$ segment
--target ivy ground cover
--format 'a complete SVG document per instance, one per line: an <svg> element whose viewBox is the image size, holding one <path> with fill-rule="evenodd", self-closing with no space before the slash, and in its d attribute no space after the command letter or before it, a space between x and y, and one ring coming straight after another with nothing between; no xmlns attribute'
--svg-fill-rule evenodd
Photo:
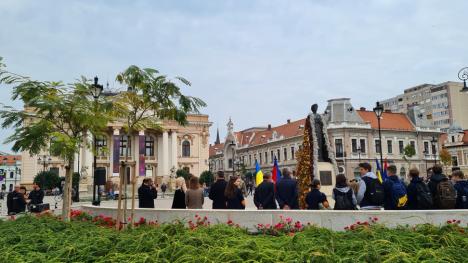
<svg viewBox="0 0 468 263"><path fill-rule="evenodd" d="M0 262L375 262L468 262L468 239L466 226L460 226L455 220L442 227L427 225L389 229L377 224L358 224L341 232L336 232L311 226L295 227L298 222L292 222L291 228L296 230L284 232L278 231L271 235L266 231L260 231L256 234L249 233L232 222L212 226L203 219L197 219L190 223L177 223L160 225L156 223L149 224L141 220L136 228L119 231L105 225L112 224L101 218L83 220L84 215L80 215L78 220L67 223L50 216L33 217L27 216L11 221L0 221Z"/></svg>

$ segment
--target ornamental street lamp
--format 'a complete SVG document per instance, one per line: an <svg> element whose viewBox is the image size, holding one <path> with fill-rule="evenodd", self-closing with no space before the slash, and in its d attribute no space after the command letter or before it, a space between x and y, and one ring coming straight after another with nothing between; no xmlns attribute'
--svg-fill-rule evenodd
<svg viewBox="0 0 468 263"><path fill-rule="evenodd" d="M98 200L96 200L96 182L97 160L97 150L98 152L97 138L95 134L93 134L94 148L95 154L94 152L93 173L93 200L92 204L95 206L99 206L100 204L100 195L98 190ZM94 84L91 85L90 91L94 99L95 107L95 114L97 114L98 102L98 100L101 94L103 89L103 85L98 84L98 76L94 77Z"/></svg>
<svg viewBox="0 0 468 263"><path fill-rule="evenodd" d="M46 166L50 164L52 160L50 156L44 155L41 157L43 158L39 157L38 156L37 162L38 160L38 164L42 164L43 166L43 172L47 171L46 170Z"/></svg>
<svg viewBox="0 0 468 263"><path fill-rule="evenodd" d="M436 136L432 136L431 144L432 146L434 158L434 165L438 164L437 163L437 148L436 148L438 141L435 137Z"/></svg>
<svg viewBox="0 0 468 263"><path fill-rule="evenodd" d="M468 67L465 67L461 69L458 74L458 78L463 81L464 85L460 92L468 93L468 89L466 81L468 80Z"/></svg>
<svg viewBox="0 0 468 263"><path fill-rule="evenodd" d="M381 127L381 120L384 109L382 105L378 102L377 101L376 106L373 110L376 115L378 122L379 141L380 146L379 144L380 157L381 165L383 165L383 159L382 146Z"/></svg>

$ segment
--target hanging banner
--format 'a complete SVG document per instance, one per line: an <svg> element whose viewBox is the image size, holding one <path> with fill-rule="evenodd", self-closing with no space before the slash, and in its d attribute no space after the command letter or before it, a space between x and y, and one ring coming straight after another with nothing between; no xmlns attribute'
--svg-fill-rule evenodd
<svg viewBox="0 0 468 263"><path fill-rule="evenodd" d="M120 136L118 135L113 135L113 176L119 176L119 171L120 167L119 163L120 157L120 150L119 152L120 146Z"/></svg>
<svg viewBox="0 0 468 263"><path fill-rule="evenodd" d="M145 159L145 135L141 135L140 133L139 138L139 176L146 176Z"/></svg>

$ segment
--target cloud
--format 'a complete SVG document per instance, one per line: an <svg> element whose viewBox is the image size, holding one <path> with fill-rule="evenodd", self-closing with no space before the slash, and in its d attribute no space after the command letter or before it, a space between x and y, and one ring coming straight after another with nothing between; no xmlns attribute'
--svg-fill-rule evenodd
<svg viewBox="0 0 468 263"><path fill-rule="evenodd" d="M209 105L204 111L215 124L211 130L213 136L218 123L223 136L228 117L232 116L237 129L269 124L280 124L289 119L299 119L306 115L311 104L317 102L323 110L328 99L339 97L350 97L355 106L371 107L377 100L395 95L408 87L422 83L435 83L455 79L458 71L468 59L466 48L468 37L464 29L464 13L458 10L467 10L468 2L463 1L311 1L112 1L0 1L0 16L3 20L0 35L0 51L11 70L40 79L70 81L82 74L89 77L97 75L104 81L108 79L112 87L115 74L131 64L154 67L171 76L180 75L192 80L193 86L184 91L204 99ZM2 100L7 100L7 94L2 93Z"/></svg>

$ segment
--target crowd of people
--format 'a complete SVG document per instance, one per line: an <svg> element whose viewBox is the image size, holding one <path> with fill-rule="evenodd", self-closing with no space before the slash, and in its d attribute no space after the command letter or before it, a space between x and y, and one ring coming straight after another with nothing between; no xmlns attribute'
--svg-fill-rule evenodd
<svg viewBox="0 0 468 263"><path fill-rule="evenodd" d="M28 207L31 212L35 212L34 207L43 203L44 193L37 184L33 184L33 190L28 193L25 187L20 185L16 185L13 191L9 192L7 196L7 211L8 215L14 215L25 212Z"/></svg>
<svg viewBox="0 0 468 263"><path fill-rule="evenodd" d="M372 166L368 163L359 163L360 178L348 180L344 174L337 174L336 183L332 191L331 197L334 201L334 207L332 208L326 194L322 193L320 180L315 179L311 182L309 191L305 197L305 207L309 210L329 209L342 210L381 210L396 210L409 209L413 210L434 209L468 209L468 183L462 171L456 169L449 177L443 174L443 168L439 165L435 165L431 170L431 174L424 178L420 176L419 170L415 168L410 169L408 176L410 180L406 182L397 176L397 168L392 164L387 169L387 177L382 179L372 172ZM277 183L273 182L270 173L265 173L262 182L253 190L239 177L232 176L227 181L223 171L219 171L215 182L208 189L200 185L198 177L190 176L187 188L185 178L180 177L176 179L176 188L174 193L172 209L202 209L206 194L212 201L212 209L245 209L247 195L253 191L253 202L258 209L300 209L299 200L299 190L297 181L291 177L291 173L286 167L282 172L283 176ZM154 208L154 201L157 197L156 187L151 179L145 179L138 191L139 195L139 204L141 208Z"/></svg>

